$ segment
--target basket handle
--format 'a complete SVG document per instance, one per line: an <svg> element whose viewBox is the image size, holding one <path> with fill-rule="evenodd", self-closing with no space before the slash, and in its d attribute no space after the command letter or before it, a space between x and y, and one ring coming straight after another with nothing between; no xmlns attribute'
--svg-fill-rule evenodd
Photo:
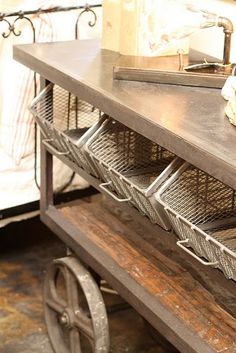
<svg viewBox="0 0 236 353"><path fill-rule="evenodd" d="M71 152L68 151L62 152L59 151L49 143L53 141L52 139L44 139L43 141L42 139L42 143L46 146L45 147L49 149L54 153L52 154L59 155L67 155Z"/></svg>
<svg viewBox="0 0 236 353"><path fill-rule="evenodd" d="M208 266L215 266L219 263L217 261L215 262L210 262L202 260L199 256L195 254L190 250L183 245L186 244L189 242L189 239L184 239L186 240L180 240L176 242L177 246L178 246L183 250L190 255L199 262L203 265Z"/></svg>
<svg viewBox="0 0 236 353"><path fill-rule="evenodd" d="M102 183L100 184L99 187L100 188L115 200L118 202L127 202L131 200L131 197L125 199L121 199L119 198L108 189L106 187L112 184L112 181L108 181L110 182Z"/></svg>

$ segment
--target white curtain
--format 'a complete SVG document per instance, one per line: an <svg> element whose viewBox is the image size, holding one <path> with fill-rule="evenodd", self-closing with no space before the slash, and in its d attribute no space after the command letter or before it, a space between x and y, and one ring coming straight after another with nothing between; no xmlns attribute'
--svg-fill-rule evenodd
<svg viewBox="0 0 236 353"><path fill-rule="evenodd" d="M14 44L32 43L32 30L27 20L19 20L16 29L23 32L20 36L16 37L12 34L6 39L2 39L2 33L7 32L8 28L4 22L0 22L0 156L1 160L0 167L0 209L2 209L35 200L39 198L39 193L34 182L34 124L33 119L28 110L28 107L33 97L34 92L33 87L33 73L25 67L13 60L12 55L12 48ZM48 42L60 40L69 40L74 39L75 22L78 15L78 11L64 12L49 15L34 16L32 20L36 28L36 42ZM40 7L78 5L78 1L53 0L49 1L35 0L22 1L16 0L1 1L0 8L0 12L36 9ZM79 26L79 38L97 37L100 36L100 26L99 22L94 28L89 28L87 23L89 18L91 21L91 15L87 14L81 18ZM55 183L56 188L65 183L71 175L71 170L55 163L57 179ZM82 187L87 184L77 176L74 181L74 187ZM98 16L101 23L101 12ZM85 1L81 1L81 5L85 5ZM93 1L97 3L100 1Z"/></svg>

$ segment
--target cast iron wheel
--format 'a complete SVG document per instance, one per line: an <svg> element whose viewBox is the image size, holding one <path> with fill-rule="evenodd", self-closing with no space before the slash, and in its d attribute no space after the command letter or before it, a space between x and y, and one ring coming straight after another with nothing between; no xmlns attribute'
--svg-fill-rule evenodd
<svg viewBox="0 0 236 353"><path fill-rule="evenodd" d="M87 269L74 257L71 256L54 260L49 267L45 277L44 292L44 305L45 319L50 340L54 350L57 353L79 353L91 351L93 353L108 353L109 349L109 336L107 315L103 299L100 291L95 281Z"/></svg>

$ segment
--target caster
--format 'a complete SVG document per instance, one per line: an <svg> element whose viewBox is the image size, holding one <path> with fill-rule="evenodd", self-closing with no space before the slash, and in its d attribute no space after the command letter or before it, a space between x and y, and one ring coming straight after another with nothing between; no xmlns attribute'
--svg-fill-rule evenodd
<svg viewBox="0 0 236 353"><path fill-rule="evenodd" d="M51 343L53 348L56 353L80 353L84 352L101 353L109 353L109 338L108 321L104 302L100 291L96 283L88 271L75 257L71 256L54 260L49 267L45 277L44 292L44 309L46 325Z"/></svg>

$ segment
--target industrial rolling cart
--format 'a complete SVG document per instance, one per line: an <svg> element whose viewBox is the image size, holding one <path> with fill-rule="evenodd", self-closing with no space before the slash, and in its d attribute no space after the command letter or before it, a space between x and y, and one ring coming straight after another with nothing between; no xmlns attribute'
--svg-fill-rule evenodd
<svg viewBox="0 0 236 353"><path fill-rule="evenodd" d="M63 240L70 251L65 258L55 260L47 272L44 291L45 315L49 333L54 349L57 353L81 352L80 333L87 338L96 353L109 351L108 323L104 303L98 287L90 272L94 271L125 299L146 320L179 350L184 353L236 353L236 282L226 278L221 271L214 268L215 262L198 261L182 250L176 244L176 236L167 230L168 224L164 222L160 228L153 217L152 200L148 201L145 209L137 210L138 206L121 186L112 168L105 169L106 163L96 166L95 148L91 156L92 171L87 169L87 160L82 157L78 160L77 147L82 145L83 137L79 136L75 148L66 134L66 127L59 134L52 129L47 137L47 126L42 122L41 166L41 219ZM224 117L224 102L217 89L163 85L113 80L112 70L119 54L99 49L99 43L94 40L15 46L14 58L41 75L42 89L53 83L103 112L99 118L113 117L112 129L119 123L143 137L169 151L165 158L178 167L181 159L172 160L172 153L236 190L236 130ZM101 192L106 192L106 199L98 196L58 207L53 205L53 185L52 158L54 154ZM108 174L113 175L118 190L114 200L114 193L106 179ZM49 90L47 97L50 108L40 107L49 114L55 107ZM96 174L101 168L106 182L101 183ZM85 150L91 148L91 136L86 132L88 139ZM122 176L127 185L131 182ZM61 288L61 277L65 286ZM119 196L123 192L126 198Z"/></svg>

